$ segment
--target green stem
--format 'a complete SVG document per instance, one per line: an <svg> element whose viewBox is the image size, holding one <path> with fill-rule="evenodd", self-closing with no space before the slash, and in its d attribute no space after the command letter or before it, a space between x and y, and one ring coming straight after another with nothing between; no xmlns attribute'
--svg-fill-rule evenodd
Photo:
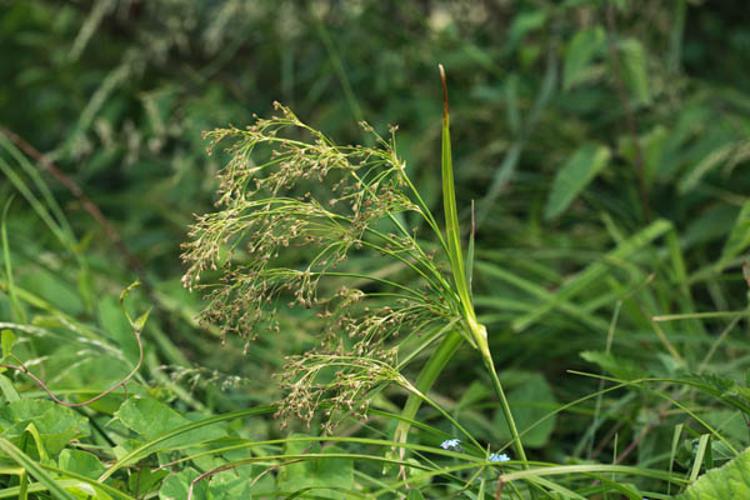
<svg viewBox="0 0 750 500"><path fill-rule="evenodd" d="M422 393L428 393L439 375L452 357L463 339L460 333L453 331L444 337L437 349L428 360L416 379L414 386ZM411 425L410 421L414 420L419 409L423 402L422 398L412 393L409 396L401 414L404 419L400 421L394 433L393 441L403 443L407 441L408 435Z"/></svg>
<svg viewBox="0 0 750 500"><path fill-rule="evenodd" d="M462 315L470 334L467 338L480 351L485 365L492 379L494 389L497 395L507 422L517 456L524 463L524 468L528 468L527 458L508 401L494 365L489 347L486 327L478 322L472 300L469 282L465 270L461 244L461 235L457 209L450 136L450 118L446 77L443 66L439 65L440 74L443 91L443 107L441 172L443 192L443 202L445 214L447 251L456 291L460 303Z"/></svg>
<svg viewBox="0 0 750 500"><path fill-rule="evenodd" d="M518 459L522 461L524 469L528 468L528 462L523 445L514 420L509 402L506 396L501 382L498 375L488 347L481 349L484 364L492 380L493 387L500 402L502 410L506 420L508 428L510 432L513 443L514 450Z"/></svg>

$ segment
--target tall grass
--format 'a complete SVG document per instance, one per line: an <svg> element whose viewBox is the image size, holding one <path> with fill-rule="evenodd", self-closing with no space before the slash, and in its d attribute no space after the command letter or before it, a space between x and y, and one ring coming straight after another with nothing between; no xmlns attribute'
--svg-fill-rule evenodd
<svg viewBox="0 0 750 500"><path fill-rule="evenodd" d="M174 2L70 4L11 1L0 25L0 52L8 72L0 88L0 173L2 272L0 279L0 498L189 498L301 497L306 498L669 498L742 498L748 468L747 287L744 261L748 246L746 103L741 44L746 31L728 3L710 8L691 3L526 2L500 4L316 2L301 10L294 2ZM207 134L214 155L206 159L199 131L246 120L246 109L264 111L280 93L290 105L246 128L221 128ZM185 284L206 293L206 300L179 287L179 245L192 212L201 213L184 248ZM437 59L450 62L451 110L444 76L443 123L439 85L424 73ZM209 208L218 181L217 206ZM144 287L125 288L138 277Z"/></svg>

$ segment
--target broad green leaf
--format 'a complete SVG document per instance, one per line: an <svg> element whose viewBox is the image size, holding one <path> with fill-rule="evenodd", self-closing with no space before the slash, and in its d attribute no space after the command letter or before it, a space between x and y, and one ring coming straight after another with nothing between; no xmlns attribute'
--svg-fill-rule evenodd
<svg viewBox="0 0 750 500"><path fill-rule="evenodd" d="M159 491L159 498L162 500L183 500L188 498L189 489L192 481L200 474L192 468L188 468L169 476L163 483ZM193 491L193 499L208 499L208 479L195 483Z"/></svg>
<svg viewBox="0 0 750 500"><path fill-rule="evenodd" d="M115 414L123 424L146 439L154 439L175 429L191 423L191 421L160 401L147 397L132 397L123 403ZM222 437L227 434L215 424L207 427L191 430L170 439L160 445L160 449L168 448L188 444L197 444Z"/></svg>
<svg viewBox="0 0 750 500"><path fill-rule="evenodd" d="M709 471L699 478L681 494L675 497L678 500L720 500L750 498L750 449L747 449L733 460L721 467Z"/></svg>
<svg viewBox="0 0 750 500"><path fill-rule="evenodd" d="M162 469L152 469L147 467L131 470L128 482L131 491L138 491L147 498L149 493L158 491L161 486L164 479L170 474L168 470Z"/></svg>
<svg viewBox="0 0 750 500"><path fill-rule="evenodd" d="M279 471L277 483L278 488L285 493L291 493L312 488L311 497L324 498L342 498L342 492L353 489L354 484L352 460L342 458L334 458L328 459L316 458L288 465ZM286 442L285 453L291 455L303 455L307 453L321 453L320 444L316 443L293 441ZM343 450L333 446L323 448L322 453L338 453ZM333 487L337 489L324 489ZM307 498L304 494L301 498Z"/></svg>
<svg viewBox="0 0 750 500"><path fill-rule="evenodd" d="M133 364L138 360L138 349L136 340L129 322L120 305L112 297L102 297L97 304L97 313L99 322L102 327L117 343L126 355L128 360Z"/></svg>
<svg viewBox="0 0 750 500"><path fill-rule="evenodd" d="M703 414L702 418L712 426L720 433L728 438L733 444L738 443L746 445L750 445L748 437L747 426L743 413L739 411L726 409L716 409Z"/></svg>
<svg viewBox="0 0 750 500"><path fill-rule="evenodd" d="M27 430L28 425L33 423L48 454L52 456L56 455L72 440L87 436L90 432L87 419L74 411L47 400L35 399L22 399L0 408L0 425L4 437L14 440L20 439Z"/></svg>
<svg viewBox="0 0 750 500"><path fill-rule="evenodd" d="M545 218L549 220L558 216L564 212L574 200L607 164L610 158L610 152L608 148L600 145L588 144L577 150L560 169L555 178L545 209Z"/></svg>
<svg viewBox="0 0 750 500"><path fill-rule="evenodd" d="M557 408L558 403L549 384L541 374L535 373L522 374L522 381L508 392L508 398L518 429L522 436L522 441L526 447L537 448L545 446L556 426L556 416L551 417L536 425L538 421L553 412ZM497 412L494 419L496 446L503 445L511 439L502 410Z"/></svg>
<svg viewBox="0 0 750 500"><path fill-rule="evenodd" d="M40 463L45 464L49 463L49 461L45 446L42 438L37 428L33 422L26 425L25 431L32 437L33 441L36 446L38 456Z"/></svg>
<svg viewBox="0 0 750 500"><path fill-rule="evenodd" d="M12 351L16 338L15 334L9 329L4 329L0 335L0 342L2 349L2 357L6 358L12 355Z"/></svg>
<svg viewBox="0 0 750 500"><path fill-rule="evenodd" d="M606 35L602 27L597 26L586 30L578 31L574 36L566 49L565 54L563 73L563 86L566 90L571 88L575 85L588 79L591 73L590 68L592 61L602 52L605 47L606 41Z"/></svg>
<svg viewBox="0 0 750 500"><path fill-rule="evenodd" d="M265 415L274 413L276 407L270 406L261 406L244 409L229 413L221 414L195 421L191 421L187 424L181 427L173 428L166 432L142 444L134 446L129 446L130 451L126 452L99 477L99 481L104 481L110 477L116 472L124 467L141 459L163 448L165 443L171 442L174 439L181 439L186 434L195 430L199 430L211 428L216 424L240 418L256 415Z"/></svg>
<svg viewBox="0 0 750 500"><path fill-rule="evenodd" d="M267 468L249 465L245 465L225 472L214 475L211 479L209 485L210 492L213 500L232 500L241 498L245 499L256 498L267 498L272 497L276 488L274 478L268 474L262 474ZM264 475L256 481L260 474Z"/></svg>
<svg viewBox="0 0 750 500"><path fill-rule="evenodd" d="M622 56L624 75L628 87L636 102L640 104L650 104L651 98L648 76L648 65L647 56L644 47L638 40L631 38L624 41L620 44L620 49Z"/></svg>
<svg viewBox="0 0 750 500"><path fill-rule="evenodd" d="M20 400L20 397L13 384L9 378L4 375L0 374L0 390L5 398L7 402L11 403Z"/></svg>
<svg viewBox="0 0 750 500"><path fill-rule="evenodd" d="M132 366L129 362L104 354L93 356L87 356L82 359L75 349L59 349L56 353L57 359L50 366L57 369L55 373L55 386L61 390L85 390L89 393L76 396L81 400L101 392L119 382L127 375ZM95 410L110 415L116 411L126 397L123 393L118 391L118 394L111 394L93 403L90 407ZM139 394L142 388L134 383L130 383L128 389Z"/></svg>
<svg viewBox="0 0 750 500"><path fill-rule="evenodd" d="M59 485L39 464L24 453L11 442L0 436L0 451L26 470L28 474L47 487L47 488L56 498L66 500L74 500L74 497Z"/></svg>
<svg viewBox="0 0 750 500"><path fill-rule="evenodd" d="M100 474L104 472L105 468L94 454L76 449L66 448L61 452L58 460L59 466L63 470L79 474L92 479L96 479Z"/></svg>

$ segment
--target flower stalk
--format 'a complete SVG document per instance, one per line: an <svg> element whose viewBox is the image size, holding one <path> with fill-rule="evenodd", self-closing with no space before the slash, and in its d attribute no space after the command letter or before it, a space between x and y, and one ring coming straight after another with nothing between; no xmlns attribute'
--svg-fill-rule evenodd
<svg viewBox="0 0 750 500"><path fill-rule="evenodd" d="M446 239L451 270L462 312L469 333L468 340L478 349L492 380L493 387L500 402L513 442L514 451L527 468L527 460L521 439L516 427L509 403L494 364L488 342L486 327L479 322L474 309L465 269L460 239L460 229L457 211L450 136L450 118L446 77L444 67L439 64L440 76L444 95L443 108L441 168L444 206L446 226Z"/></svg>

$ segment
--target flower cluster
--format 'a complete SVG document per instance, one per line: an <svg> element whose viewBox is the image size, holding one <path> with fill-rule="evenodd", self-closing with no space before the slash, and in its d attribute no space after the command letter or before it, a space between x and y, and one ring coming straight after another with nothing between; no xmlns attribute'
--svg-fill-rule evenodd
<svg viewBox="0 0 750 500"><path fill-rule="evenodd" d="M183 279L184 286L204 290L208 302L201 319L221 329L223 335L236 334L246 339L246 349L259 333L280 331L275 314L279 307L298 306L313 310L323 319L318 347L305 355L290 357L280 378L289 395L281 403L280 414L297 416L309 423L322 403L361 416L364 396L393 377L402 333L427 333L459 315L453 291L443 273L417 239L414 228L407 228L407 221L436 230L437 225L406 174L405 165L396 154L393 134L388 142L365 125L375 139L376 147L335 145L329 138L300 121L288 108L276 104L279 116L259 120L247 129L229 128L209 132L210 152L220 143L228 144L229 161L221 173L217 211L197 217L181 255L188 267ZM400 279L390 279L386 269ZM338 411L326 410L330 417Z"/></svg>
<svg viewBox="0 0 750 500"><path fill-rule="evenodd" d="M453 438L446 440L441 443L440 447L445 450L457 451L461 449L461 443L460 439Z"/></svg>
<svg viewBox="0 0 750 500"><path fill-rule="evenodd" d="M507 454L503 453L497 453L497 452L489 455L488 460L489 462L496 463L502 463L507 462L511 460L509 456Z"/></svg>

